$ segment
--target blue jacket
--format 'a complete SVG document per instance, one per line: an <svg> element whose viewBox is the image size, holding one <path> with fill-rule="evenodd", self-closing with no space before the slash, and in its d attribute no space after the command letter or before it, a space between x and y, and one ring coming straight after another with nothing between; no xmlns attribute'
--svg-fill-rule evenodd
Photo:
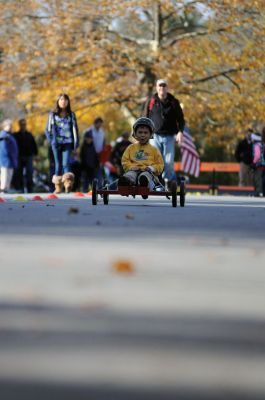
<svg viewBox="0 0 265 400"><path fill-rule="evenodd" d="M0 167L10 168L14 169L18 167L18 149L16 141L12 134L3 130L0 133Z"/></svg>
<svg viewBox="0 0 265 400"><path fill-rule="evenodd" d="M49 115L45 131L46 136L48 141L50 145L55 145L57 144L56 135L57 137L54 121L54 114L52 111ZM73 149L76 149L79 145L79 140L78 127L76 118L75 113L72 112L71 118L72 124L72 133L73 145Z"/></svg>

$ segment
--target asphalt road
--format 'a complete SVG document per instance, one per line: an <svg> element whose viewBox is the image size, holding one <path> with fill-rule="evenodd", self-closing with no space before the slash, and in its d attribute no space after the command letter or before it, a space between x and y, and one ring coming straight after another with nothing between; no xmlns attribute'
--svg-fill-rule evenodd
<svg viewBox="0 0 265 400"><path fill-rule="evenodd" d="M172 208L169 200L162 198L141 199L111 198L109 206L92 206L90 197L77 199L72 195L62 195L59 200L31 201L15 201L15 196L5 196L5 203L0 203L0 262L1 268L0 291L0 400L35 399L144 400L199 399L244 399L265 399L265 228L265 201L261 199L241 197L188 196L185 208Z"/></svg>

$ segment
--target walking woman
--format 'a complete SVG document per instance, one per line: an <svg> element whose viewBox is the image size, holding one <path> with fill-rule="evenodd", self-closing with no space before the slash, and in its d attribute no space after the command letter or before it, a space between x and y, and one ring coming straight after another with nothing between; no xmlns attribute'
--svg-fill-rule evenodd
<svg viewBox="0 0 265 400"><path fill-rule="evenodd" d="M0 132L0 164L1 180L0 178L1 183L0 188L2 193L8 192L10 188L12 178L14 170L18 167L18 149L16 141L12 133L12 122L9 118L2 123L2 128L3 128Z"/></svg>
<svg viewBox="0 0 265 400"><path fill-rule="evenodd" d="M74 175L70 169L70 159L72 150L76 149L79 145L78 128L75 113L71 111L70 99L68 95L64 93L59 95L55 110L49 114L48 120L45 132L49 143L51 146L54 157L55 165L55 174L52 179L55 186L55 193L61 193L64 187L66 193L71 192L74 181Z"/></svg>

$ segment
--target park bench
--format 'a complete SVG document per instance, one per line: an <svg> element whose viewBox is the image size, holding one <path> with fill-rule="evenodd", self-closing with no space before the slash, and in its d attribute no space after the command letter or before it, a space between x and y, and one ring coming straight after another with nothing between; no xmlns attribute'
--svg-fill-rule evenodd
<svg viewBox="0 0 265 400"><path fill-rule="evenodd" d="M219 185L217 182L217 178L216 173L220 172L229 173L239 173L240 168L240 164L235 162L201 162L200 172L211 172L211 180L209 184L187 184L186 186L187 190L196 191L208 191L212 194L224 193L245 194L251 194L254 190L254 186L246 186L242 187L234 185ZM181 163L176 161L174 167L176 172L182 171Z"/></svg>

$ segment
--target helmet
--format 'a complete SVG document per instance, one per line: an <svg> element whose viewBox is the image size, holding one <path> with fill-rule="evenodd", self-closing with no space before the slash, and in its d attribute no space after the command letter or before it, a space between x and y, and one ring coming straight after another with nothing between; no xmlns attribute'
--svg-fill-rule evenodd
<svg viewBox="0 0 265 400"><path fill-rule="evenodd" d="M133 126L133 137L135 137L135 135L136 131L139 126L146 126L150 129L151 137L152 139L155 128L154 124L152 120L146 117L139 117L141 118L137 119Z"/></svg>

